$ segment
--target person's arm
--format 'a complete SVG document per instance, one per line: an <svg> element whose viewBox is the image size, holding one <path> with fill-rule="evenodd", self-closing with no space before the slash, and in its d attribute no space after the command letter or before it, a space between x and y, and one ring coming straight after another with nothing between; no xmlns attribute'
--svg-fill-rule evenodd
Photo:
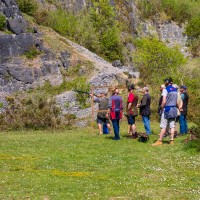
<svg viewBox="0 0 200 200"><path fill-rule="evenodd" d="M166 96L163 96L161 107L162 111L163 110L166 104Z"/></svg>
<svg viewBox="0 0 200 200"><path fill-rule="evenodd" d="M112 109L112 98L110 96L108 103L108 110L106 116L108 118L109 118L110 112L111 107Z"/></svg>
<svg viewBox="0 0 200 200"><path fill-rule="evenodd" d="M163 89L162 96L163 96L161 106L161 110L163 110L166 104L166 98L168 93L166 89Z"/></svg>

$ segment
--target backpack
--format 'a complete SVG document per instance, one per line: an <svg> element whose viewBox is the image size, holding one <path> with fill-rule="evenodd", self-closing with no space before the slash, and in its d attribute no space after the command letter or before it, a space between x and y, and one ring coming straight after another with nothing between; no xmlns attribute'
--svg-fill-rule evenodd
<svg viewBox="0 0 200 200"><path fill-rule="evenodd" d="M141 142L147 142L149 140L149 136L145 133L143 133L139 135L138 141Z"/></svg>

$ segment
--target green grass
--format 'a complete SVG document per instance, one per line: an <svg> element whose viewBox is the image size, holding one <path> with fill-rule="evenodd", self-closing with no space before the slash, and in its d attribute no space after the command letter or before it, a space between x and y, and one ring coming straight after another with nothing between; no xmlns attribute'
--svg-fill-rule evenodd
<svg viewBox="0 0 200 200"><path fill-rule="evenodd" d="M184 137L177 138L173 147L166 143L163 146L154 148L151 145L156 138L159 130L158 122L151 126L154 132L148 143L140 143L136 140L126 139L127 128L125 122L121 129L122 140L118 141L112 141L109 135L97 135L97 129L92 130L91 128L79 129L54 132L46 131L38 131L4 132L0 133L0 199L33 199L37 200L46 198L50 200L83 199L169 199L194 200L200 198L200 156L193 150L186 150L183 141ZM143 131L143 127L140 122L138 127L139 131Z"/></svg>

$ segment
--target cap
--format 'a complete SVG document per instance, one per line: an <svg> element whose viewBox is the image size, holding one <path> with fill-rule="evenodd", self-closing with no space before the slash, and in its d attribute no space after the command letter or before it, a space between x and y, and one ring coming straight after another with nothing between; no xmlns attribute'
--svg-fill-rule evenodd
<svg viewBox="0 0 200 200"><path fill-rule="evenodd" d="M182 89L187 90L187 87L184 85L183 85L179 88Z"/></svg>
<svg viewBox="0 0 200 200"><path fill-rule="evenodd" d="M168 83L172 83L173 81L171 77L169 77L163 80L165 81L163 82Z"/></svg>

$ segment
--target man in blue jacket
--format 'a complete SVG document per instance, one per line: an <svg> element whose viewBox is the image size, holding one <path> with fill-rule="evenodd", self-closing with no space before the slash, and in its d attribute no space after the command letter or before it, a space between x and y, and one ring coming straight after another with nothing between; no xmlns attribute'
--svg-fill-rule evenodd
<svg viewBox="0 0 200 200"><path fill-rule="evenodd" d="M171 135L170 144L174 144L174 140L175 124L175 120L177 116L177 100L178 94L177 89L172 86L172 83L173 81L171 77L164 79L166 88L163 90L162 94L163 98L161 106L162 110L161 121L160 127L161 129L159 140L155 142L152 146L157 146L162 145L162 140L166 130L168 124L170 129Z"/></svg>

